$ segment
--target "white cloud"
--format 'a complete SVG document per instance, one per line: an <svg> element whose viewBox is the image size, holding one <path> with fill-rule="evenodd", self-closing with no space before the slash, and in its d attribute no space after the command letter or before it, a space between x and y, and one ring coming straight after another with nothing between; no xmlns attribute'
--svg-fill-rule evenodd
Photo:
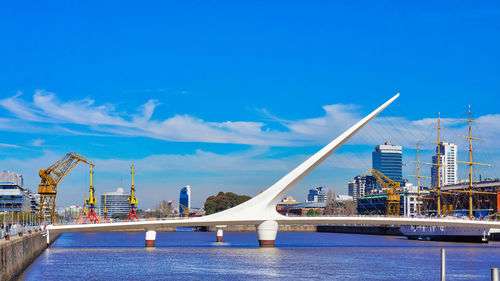
<svg viewBox="0 0 500 281"><path fill-rule="evenodd" d="M45 140L38 138L34 140L33 139L32 146L40 147L44 145L45 141Z"/></svg>
<svg viewBox="0 0 500 281"><path fill-rule="evenodd" d="M107 135L138 136L178 142L230 143L263 146L296 146L326 144L363 117L357 105L336 104L323 106L324 115L319 117L295 120L285 120L273 115L265 109L258 110L267 117L269 122L278 122L283 126L283 130L269 129L267 122L243 121L214 122L201 119L187 114L174 116L161 120L154 118L154 113L161 104L158 100L150 100L137 108L136 112L131 114L117 110L113 104L98 105L90 98L72 101L60 101L54 93L36 90L32 102L23 101L20 93L0 101L0 105L17 118L0 118L0 129L12 131L44 131L48 133L62 133L103 136ZM388 140L406 147L414 147L418 139L424 149L432 149L437 118L425 118L418 120L410 120L403 116L388 116L383 112L350 140L347 144L375 145ZM480 122L475 128L475 133L487 139L485 144L492 152L499 149L493 144L500 136L500 114L477 117ZM466 133L466 124L457 118L442 118L442 126L447 127L443 132L443 139L460 143L458 136ZM78 129L69 126L76 125Z"/></svg>
<svg viewBox="0 0 500 281"><path fill-rule="evenodd" d="M96 105L94 100L86 99L61 103L53 93L42 91L35 91L32 103L26 103L20 98L20 94L0 101L1 105L20 120L32 123L52 123L61 125L74 124L86 126L94 132L112 133L116 135L139 136L154 138L169 141L194 142L231 143L258 145L290 145L287 135L280 132L269 132L261 128L266 124L258 122L231 121L221 122L210 122L188 115L176 115L164 120L152 120L154 111L159 104L157 100L150 100L138 108L138 114L118 113L113 105Z"/></svg>
<svg viewBox="0 0 500 281"><path fill-rule="evenodd" d="M0 147L16 148L22 148L18 145L5 143L0 143Z"/></svg>

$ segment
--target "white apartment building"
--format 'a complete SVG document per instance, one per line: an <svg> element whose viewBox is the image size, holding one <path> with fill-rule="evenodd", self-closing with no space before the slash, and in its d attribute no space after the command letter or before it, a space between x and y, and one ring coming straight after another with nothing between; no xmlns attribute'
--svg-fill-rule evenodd
<svg viewBox="0 0 500 281"><path fill-rule="evenodd" d="M440 159L439 163L446 166L441 166L433 165L431 168L431 172L432 188L437 186L438 169L439 169L440 179L440 186L456 184L458 180L457 169L457 145L452 143L445 142L441 142L436 148L436 154L432 158L432 164L438 164L438 151L439 153Z"/></svg>

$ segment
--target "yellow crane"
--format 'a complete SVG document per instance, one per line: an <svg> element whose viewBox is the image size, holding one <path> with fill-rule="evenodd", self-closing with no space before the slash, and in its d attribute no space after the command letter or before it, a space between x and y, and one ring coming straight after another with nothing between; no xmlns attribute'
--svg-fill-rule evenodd
<svg viewBox="0 0 500 281"><path fill-rule="evenodd" d="M104 220L108 220L107 213L108 213L107 206L107 193L104 193L104 207L103 211L104 217L103 216Z"/></svg>
<svg viewBox="0 0 500 281"><path fill-rule="evenodd" d="M90 223L98 223L99 221L95 211L95 207L97 203L97 201L94 195L95 191L93 184L93 166L91 166L90 169L90 188L89 186L90 192L89 197L85 202L89 207L87 216L82 223L86 223L86 222L88 218Z"/></svg>
<svg viewBox="0 0 500 281"><path fill-rule="evenodd" d="M374 169L369 170L362 175L365 175L371 173L375 178L378 183L382 186L382 190L386 193L387 197L386 203L387 207L387 216L400 216L400 196L399 191L400 187L400 183L393 181L389 178L379 171Z"/></svg>
<svg viewBox="0 0 500 281"><path fill-rule="evenodd" d="M83 162L93 167L94 166L91 162L74 152L73 153L69 153L46 169L42 169L38 172L41 179L40 183L38 187L38 192L40 196L40 223L43 223L46 217L50 217L50 223L55 223L57 186L61 181L61 180L71 172L78 163Z"/></svg>
<svg viewBox="0 0 500 281"><path fill-rule="evenodd" d="M84 194L83 208L82 213L83 211L83 216L86 216L87 214L87 209L86 207L87 203L86 205L87 200L86 195L86 191Z"/></svg>
<svg viewBox="0 0 500 281"><path fill-rule="evenodd" d="M134 182L135 168L133 164L131 167L131 195L127 199L130 205L129 210L129 214L125 221L132 220L139 220L136 214L136 205L138 204L138 200L136 196L135 198L135 187Z"/></svg>

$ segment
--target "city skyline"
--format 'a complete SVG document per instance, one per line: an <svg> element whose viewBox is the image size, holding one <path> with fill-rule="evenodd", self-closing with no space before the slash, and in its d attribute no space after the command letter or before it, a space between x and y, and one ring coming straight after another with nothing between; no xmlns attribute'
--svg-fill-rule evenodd
<svg viewBox="0 0 500 281"><path fill-rule="evenodd" d="M97 193L114 191L123 176L125 191L130 185L128 168L133 164L137 167L136 184L140 208L153 207L162 200L176 199L181 186L192 185L193 206L201 206L206 197L225 191L254 196L374 107L378 101L401 91L402 96L394 105L360 132L290 194L301 200L312 186L326 186L342 194L347 194L346 181L369 169L372 148L387 141L403 146L403 177L414 173L414 148L419 137L423 149L421 159L431 162L437 113L443 115L443 140L458 144L458 160L466 160L466 144L457 136L465 134L467 124L458 120L467 116L467 105L471 103L473 118L482 122L474 128L485 141L475 144L480 162L493 164L491 168L478 168L483 177L495 177L500 171L496 164L500 151L494 142L500 137L497 95L500 89L497 83L500 39L492 35L498 28L498 4L488 3L481 7L464 5L426 7L395 4L390 8L372 3L356 4L273 4L248 7L241 4L168 4L157 10L169 14L151 13L148 22L137 16L143 7L119 7L120 13L109 13L114 5L103 4L94 21L83 21L84 14L93 9L91 5L74 10L66 4L59 3L37 8L33 7L3 14L0 21L11 29L2 31L7 42L0 47L3 64L0 69L0 130L0 170L11 170L23 175L26 186L35 191L39 182L38 170L45 168L68 152L76 151L95 163L95 184ZM62 206L78 204L89 184L88 169L82 166L61 183L58 201ZM231 12L237 6L251 12L241 15ZM464 179L464 167L459 167L458 179ZM260 23L254 24L254 15L258 15ZM430 176L430 167L422 172ZM192 13L178 13L187 8Z"/></svg>

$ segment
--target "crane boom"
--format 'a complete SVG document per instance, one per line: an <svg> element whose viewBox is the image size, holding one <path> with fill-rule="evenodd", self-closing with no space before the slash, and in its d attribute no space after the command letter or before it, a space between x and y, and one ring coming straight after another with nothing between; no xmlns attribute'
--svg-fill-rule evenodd
<svg viewBox="0 0 500 281"><path fill-rule="evenodd" d="M40 222L41 224L46 216L50 216L51 219L51 223L55 223L55 211L57 190L57 186L61 181L65 177L75 168L78 163L83 162L93 167L94 165L88 160L74 152L67 154L62 158L51 165L46 169L42 169L38 172L41 179L40 183L38 187L38 192L40 196Z"/></svg>
<svg viewBox="0 0 500 281"><path fill-rule="evenodd" d="M387 215L392 216L400 216L400 196L399 192L400 186L400 182L396 182L392 180L381 172L374 169L373 168L363 174L364 175L371 173L375 178L377 182L381 185L387 196Z"/></svg>

